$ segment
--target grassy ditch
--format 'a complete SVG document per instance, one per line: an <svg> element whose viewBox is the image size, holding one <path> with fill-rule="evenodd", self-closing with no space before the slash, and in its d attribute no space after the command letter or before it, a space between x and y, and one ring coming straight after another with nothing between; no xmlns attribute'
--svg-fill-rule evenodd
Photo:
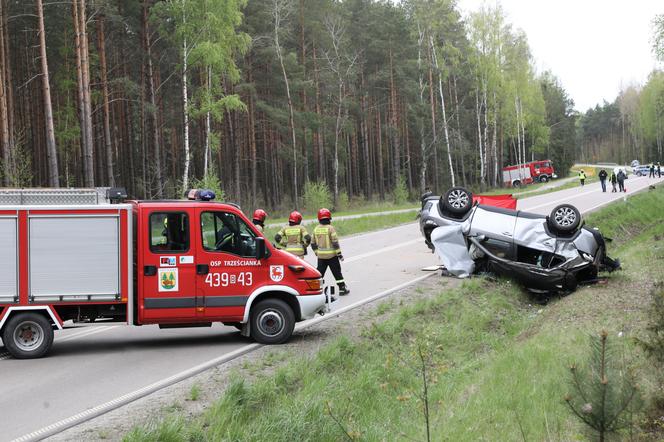
<svg viewBox="0 0 664 442"><path fill-rule="evenodd" d="M413 209L412 211L382 215L365 216L346 220L336 220L333 218L333 225L341 237L355 234L368 232L392 227L411 222L415 222L415 218L417 214L417 209ZM275 235L282 227L269 227L265 229L265 236L272 242ZM314 230L315 224L304 225L310 233Z"/></svg>
<svg viewBox="0 0 664 442"><path fill-rule="evenodd" d="M359 337L340 336L315 354L284 361L276 370L249 383L238 372L224 395L201 416L191 420L175 413L151 425L136 428L125 436L126 441L242 440L324 441L343 440L426 440L428 430L433 440L584 440L585 430L567 409L563 398L569 391L569 365L588 356L588 336L607 329L611 340L618 342L622 357L631 360L647 400L654 389L652 375L662 368L655 367L638 351L633 339L643 335L650 301L648 292L664 265L664 189L643 193L590 215L588 224L598 226L606 235L615 237L609 255L622 258L625 270L612 275L606 283L582 288L570 296L552 300L547 306L537 306L518 286L507 281L476 278L409 305L386 304L378 307L375 322L365 325ZM639 440L658 440L657 435L647 434L638 424L629 436ZM634 418L639 425L644 415Z"/></svg>

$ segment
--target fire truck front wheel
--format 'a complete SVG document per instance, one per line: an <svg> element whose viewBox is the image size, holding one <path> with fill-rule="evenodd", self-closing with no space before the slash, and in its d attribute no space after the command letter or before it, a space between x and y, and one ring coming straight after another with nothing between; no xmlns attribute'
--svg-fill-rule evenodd
<svg viewBox="0 0 664 442"><path fill-rule="evenodd" d="M18 359L25 359L38 358L44 356L53 344L53 329L49 320L39 313L24 313L16 314L9 319L4 328L2 335L3 342L7 351L14 357Z"/></svg>
<svg viewBox="0 0 664 442"><path fill-rule="evenodd" d="M267 299L260 302L252 308L251 315L251 336L258 342L262 344L280 344L285 342L291 337L295 324L295 316L293 311L287 303L279 299Z"/></svg>

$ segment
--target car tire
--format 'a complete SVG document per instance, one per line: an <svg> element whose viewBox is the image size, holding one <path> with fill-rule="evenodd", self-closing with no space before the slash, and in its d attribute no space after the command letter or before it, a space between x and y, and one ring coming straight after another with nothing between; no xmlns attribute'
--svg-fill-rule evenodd
<svg viewBox="0 0 664 442"><path fill-rule="evenodd" d="M51 347L53 342L53 329L50 321L41 314L32 312L15 314L8 320L3 330L2 339L6 349L14 358L21 359L28 359L39 358L45 355Z"/></svg>
<svg viewBox="0 0 664 442"><path fill-rule="evenodd" d="M520 180L516 180L512 183L512 187L515 188L520 188L521 186L521 184Z"/></svg>
<svg viewBox="0 0 664 442"><path fill-rule="evenodd" d="M291 307L285 302L279 299L268 299L258 303L251 311L251 336L258 342L262 344L280 344L285 342L291 337L295 324L295 316Z"/></svg>
<svg viewBox="0 0 664 442"><path fill-rule="evenodd" d="M472 208L473 202L472 193L463 187L454 187L449 189L441 199L442 208L445 211L455 215L464 215Z"/></svg>
<svg viewBox="0 0 664 442"><path fill-rule="evenodd" d="M557 233L572 233L578 228L581 222L581 214L577 208L569 204L562 204L553 209L548 219L549 226Z"/></svg>
<svg viewBox="0 0 664 442"><path fill-rule="evenodd" d="M539 181L542 183L546 183L548 181L548 177L544 175L540 177Z"/></svg>

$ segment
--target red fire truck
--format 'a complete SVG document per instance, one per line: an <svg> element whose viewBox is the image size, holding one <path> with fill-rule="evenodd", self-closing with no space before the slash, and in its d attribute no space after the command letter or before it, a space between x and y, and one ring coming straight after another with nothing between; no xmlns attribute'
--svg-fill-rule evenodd
<svg viewBox="0 0 664 442"><path fill-rule="evenodd" d="M535 182L546 182L557 177L554 169L553 164L550 160L541 160L505 167L502 169L503 175L503 182L504 186L517 188Z"/></svg>
<svg viewBox="0 0 664 442"><path fill-rule="evenodd" d="M214 321L234 326L260 343L277 344L289 340L296 322L327 312L331 298L324 292L320 273L303 260L273 247L236 206L212 201L214 194L208 191L191 191L188 200L154 201L125 201L122 189L50 189L46 190L0 190L0 268L4 271L0 281L0 334L6 350L16 358L34 358L44 356L53 344L54 329L62 329L65 321L105 323L120 322L133 326L157 324L162 328L211 326Z"/></svg>

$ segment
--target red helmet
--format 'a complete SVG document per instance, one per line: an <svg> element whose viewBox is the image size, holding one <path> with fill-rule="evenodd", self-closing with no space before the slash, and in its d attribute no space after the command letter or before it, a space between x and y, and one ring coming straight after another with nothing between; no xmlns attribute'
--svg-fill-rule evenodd
<svg viewBox="0 0 664 442"><path fill-rule="evenodd" d="M297 211L293 211L289 216L289 220L288 218L289 223L299 224L302 220L303 218L301 214Z"/></svg>
<svg viewBox="0 0 664 442"><path fill-rule="evenodd" d="M331 211L326 208L321 208L318 212L318 220L321 221L325 219L331 219Z"/></svg>
<svg viewBox="0 0 664 442"><path fill-rule="evenodd" d="M253 220L257 220L261 222L264 222L267 216L267 213L262 209L256 209L253 214Z"/></svg>

